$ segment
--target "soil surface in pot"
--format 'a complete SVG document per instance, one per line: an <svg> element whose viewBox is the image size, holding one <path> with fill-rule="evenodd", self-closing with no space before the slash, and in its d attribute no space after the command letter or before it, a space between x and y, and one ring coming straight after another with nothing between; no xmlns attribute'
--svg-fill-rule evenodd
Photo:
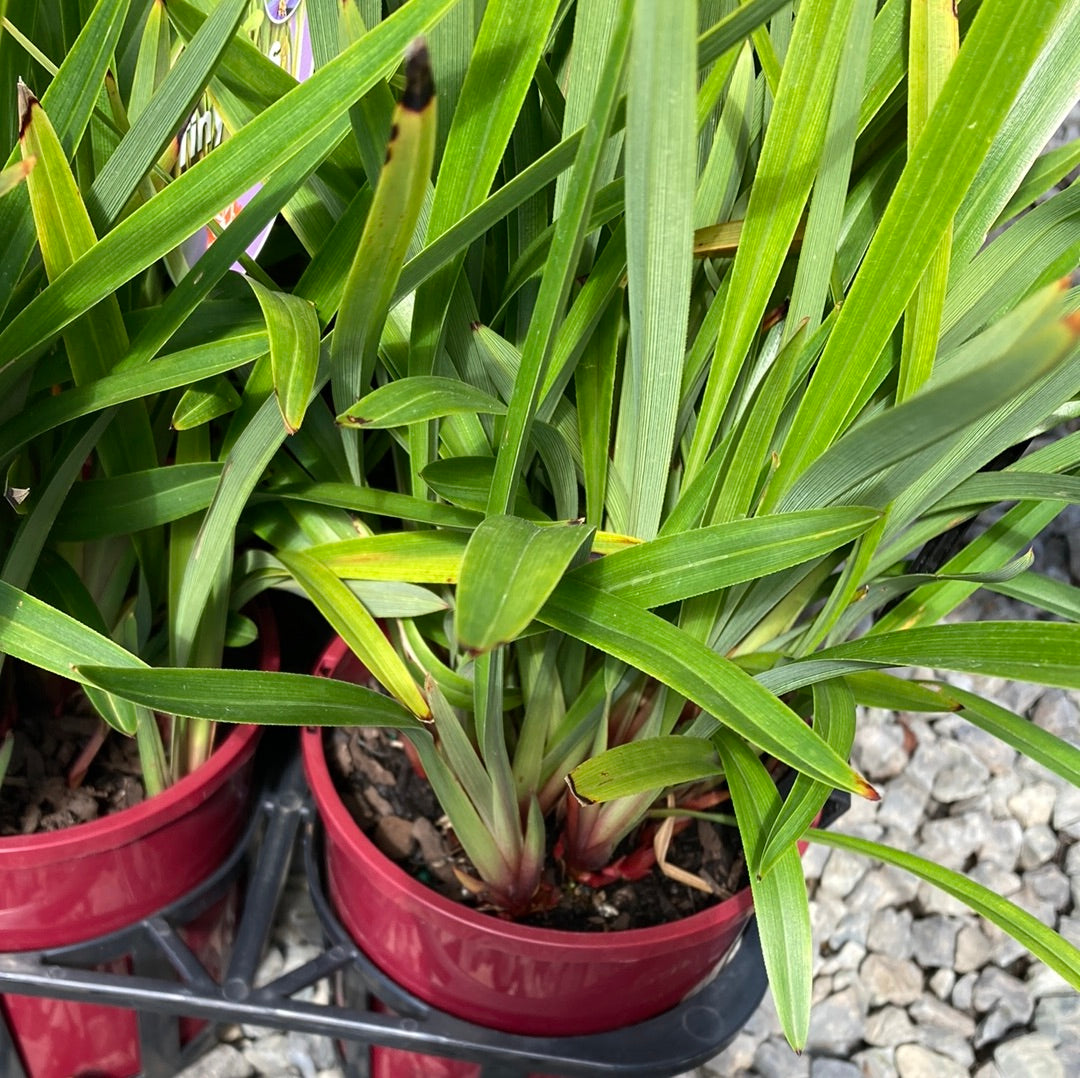
<svg viewBox="0 0 1080 1078"><path fill-rule="evenodd" d="M477 905L455 874L455 869L473 878L476 874L453 835L428 782L417 773L392 733L372 728L335 728L324 733L328 765L338 794L358 825L380 850L417 879L453 901ZM642 879L614 881L599 889L569 880L550 855L546 882L558 899L552 907L523 918L519 923L550 929L597 932L650 927L679 920L721 902L748 885L745 863L733 829L718 827L705 820L692 820L670 843L668 861L708 882L713 893L700 891L666 877L655 865ZM633 847L632 836L618 854L629 852ZM549 833L549 853L557 835Z"/></svg>
<svg viewBox="0 0 1080 1078"><path fill-rule="evenodd" d="M80 757L102 734L104 725L81 693L72 693L55 710L43 701L35 706L24 706L14 728L15 744L10 764L0 790L0 836L50 832L87 822L140 803L145 797L136 742L110 731L91 759L81 762Z"/></svg>

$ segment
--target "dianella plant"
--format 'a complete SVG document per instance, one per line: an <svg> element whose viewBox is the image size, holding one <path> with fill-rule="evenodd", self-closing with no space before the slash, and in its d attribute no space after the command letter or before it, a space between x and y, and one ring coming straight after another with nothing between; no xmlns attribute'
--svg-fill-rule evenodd
<svg viewBox="0 0 1080 1078"><path fill-rule="evenodd" d="M231 296L214 340L232 341L241 311L255 311L267 354L216 371L237 395L177 602L176 631L186 641L225 577L306 593L371 672L367 686L291 674L144 667L78 655L74 675L113 697L179 714L231 721L382 725L400 730L411 745L473 867L461 880L487 908L516 917L550 904L562 883L631 877L653 856L636 838L648 814L733 810L747 861L773 991L791 1044L806 1042L811 980L811 929L797 843L808 837L903 865L967 902L1080 987L1080 952L1025 912L956 873L862 839L808 830L832 789L877 796L848 763L859 705L957 713L1074 783L1080 780L1080 751L984 698L905 671L959 670L1080 688L1080 593L1033 566L1029 542L1079 492L1080 434L1066 432L1080 391L1080 294L1070 279L1080 247L1080 186L1045 197L1080 161L1076 145L1039 155L1074 102L1080 9L1066 0L800 0L406 1L385 19L380 5L308 1L316 72L300 86L234 38L209 63L209 91L228 113L229 140L118 221L18 310L0 333L9 368L20 375L45 345L257 179L263 190L151 314L131 369L155 370L168 340ZM230 269L245 236L281 207L301 253L291 279L251 265L243 305ZM1054 620L943 624L976 588L989 587L1049 612ZM208 3L170 0L167 12L191 51L219 14ZM1007 508L991 527L966 525L1000 502Z"/></svg>

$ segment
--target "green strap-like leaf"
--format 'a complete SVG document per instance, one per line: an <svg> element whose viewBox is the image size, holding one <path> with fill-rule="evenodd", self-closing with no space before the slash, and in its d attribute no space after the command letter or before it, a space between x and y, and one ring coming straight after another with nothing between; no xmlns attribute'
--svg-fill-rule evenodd
<svg viewBox="0 0 1080 1078"><path fill-rule="evenodd" d="M827 126L838 58L843 48L854 0L818 0L802 3L762 148L757 174L768 177L768 182L754 182L725 303L717 353L711 367L687 464L687 477L691 480L704 464L713 445L738 374L753 339L800 220L818 168Z"/></svg>
<svg viewBox="0 0 1080 1078"><path fill-rule="evenodd" d="M639 606L651 608L748 581L802 563L843 546L870 527L879 516L875 511L853 508L801 512L736 521L662 537L581 566L570 577L624 598Z"/></svg>
<svg viewBox="0 0 1080 1078"><path fill-rule="evenodd" d="M243 0L227 0L219 4L190 42L142 110L132 120L132 126L95 178L87 199L90 216L98 232L106 232L139 184L187 119L206 83L210 73L233 34L245 9Z"/></svg>
<svg viewBox="0 0 1080 1078"><path fill-rule="evenodd" d="M816 783L801 774L796 776L793 786L760 847L760 863L748 865L752 874L766 876L818 815L831 791L826 785ZM856 715L854 696L842 678L817 683L813 686L814 728L843 759L849 756L855 733Z"/></svg>
<svg viewBox="0 0 1080 1078"><path fill-rule="evenodd" d="M130 0L107 0L94 5L81 31L42 98L42 105L52 119L61 142L68 153L72 153L80 141L98 98L128 11ZM0 251L0 315L15 292L15 286L33 250L36 238L25 187L21 187L0 203L0 235L5 239ZM6 166L14 165L19 156L17 147L5 162Z"/></svg>
<svg viewBox="0 0 1080 1078"><path fill-rule="evenodd" d="M414 531L389 533L313 547L307 552L343 578L366 580L402 580L417 583L438 583L451 584L457 582L468 537L460 533L441 531Z"/></svg>
<svg viewBox="0 0 1080 1078"><path fill-rule="evenodd" d="M243 670L165 668L126 669L83 663L75 667L75 674L82 680L145 706L177 714L224 722L266 725L331 726L373 725L408 730L421 728L421 724L400 705L384 694L347 682L300 674Z"/></svg>
<svg viewBox="0 0 1080 1078"><path fill-rule="evenodd" d="M314 304L298 296L268 289L249 277L247 281L257 297L266 322L275 392L285 425L289 433L294 433L300 426L314 387L318 369L320 349L320 330L318 317Z"/></svg>
<svg viewBox="0 0 1080 1078"><path fill-rule="evenodd" d="M302 551L278 551L279 559L354 653L389 692L421 720L430 720L431 711L406 665L391 645L380 626L348 587L317 559Z"/></svg>
<svg viewBox="0 0 1080 1078"><path fill-rule="evenodd" d="M591 541L595 529L579 525L540 527L513 516L492 516L476 527L465 551L458 588L455 628L457 638L464 647L476 652L486 652L517 637L535 617L571 563Z"/></svg>
<svg viewBox="0 0 1080 1078"><path fill-rule="evenodd" d="M52 535L59 539L69 541L86 541L112 535L124 535L177 520L207 507L220 479L222 465L215 463L178 465L123 475L113 478L84 481L73 486L57 519Z"/></svg>
<svg viewBox="0 0 1080 1078"><path fill-rule="evenodd" d="M142 662L124 648L86 625L7 583L0 581L0 651L65 678L85 681L78 669L79 664L103 663L120 667L142 668ZM107 705L98 709L125 734L135 733L135 715L131 709L111 709Z"/></svg>
<svg viewBox="0 0 1080 1078"><path fill-rule="evenodd" d="M1015 679L1064 688L1080 689L1080 625L1043 622L983 622L934 625L869 636L818 652L810 661L851 660L885 666L909 666L960 671Z"/></svg>
<svg viewBox="0 0 1080 1078"><path fill-rule="evenodd" d="M1040 922L1036 917L989 889L965 876L922 858L869 840L832 831L810 830L803 837L809 841L860 854L894 865L912 873L960 901L1001 928L1074 986L1080 990L1080 949Z"/></svg>
<svg viewBox="0 0 1080 1078"><path fill-rule="evenodd" d="M627 120L625 147L626 247L630 330L615 431L614 463L627 487L629 499L625 518L614 521L617 529L647 540L657 536L669 481L691 288L691 241L696 177L694 48L697 14L694 0L636 0L628 71Z"/></svg>
<svg viewBox="0 0 1080 1078"><path fill-rule="evenodd" d="M33 301L0 334L0 378L12 379L37 347L60 332L62 327L199 229L221 209L257 181L289 162L309 161L310 148L330 133L335 143L348 128L347 107L399 63L408 42L436 22L458 0L411 0L341 55L233 135L212 154L195 165L120 224Z"/></svg>
<svg viewBox="0 0 1080 1078"><path fill-rule="evenodd" d="M813 948L807 891L797 846L791 841L775 859L772 870L763 879L751 872L750 881L768 980L782 1028L791 1048L801 1052L808 1036L813 978ZM772 778L760 760L746 744L726 731L718 731L714 741L721 757L748 863L761 863L768 821L780 811L780 798Z"/></svg>
<svg viewBox="0 0 1080 1078"><path fill-rule="evenodd" d="M338 422L353 426L364 426L374 429L392 428L455 414L505 414L505 405L496 398L459 380L435 376L416 376L394 380L368 394L338 417Z"/></svg>
<svg viewBox="0 0 1080 1078"><path fill-rule="evenodd" d="M711 740L686 736L667 736L641 739L622 744L581 763L569 774L567 781L575 797L584 804L603 803L619 798L657 791L669 786L718 776L723 772L722 762Z"/></svg>
<svg viewBox="0 0 1080 1078"><path fill-rule="evenodd" d="M371 208L346 280L331 347L331 362L335 408L342 411L369 389L375 367L379 340L396 282L424 204L433 165L436 128L436 105L432 73L425 43L413 42L406 60L406 91L394 112L390 137ZM351 436L347 443L350 453L356 442Z"/></svg>

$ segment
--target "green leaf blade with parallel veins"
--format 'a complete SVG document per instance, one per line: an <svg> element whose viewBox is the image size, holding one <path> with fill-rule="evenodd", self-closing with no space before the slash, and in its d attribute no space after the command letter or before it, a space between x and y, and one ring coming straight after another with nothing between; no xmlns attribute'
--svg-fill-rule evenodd
<svg viewBox="0 0 1080 1078"><path fill-rule="evenodd" d="M298 296L268 289L250 277L246 279L256 295L266 322L275 393L286 429L290 434L299 429L314 389L320 357L320 327L315 305Z"/></svg>
<svg viewBox="0 0 1080 1078"><path fill-rule="evenodd" d="M422 730L422 724L392 698L352 683L308 675L278 672L187 668L149 668L134 670L85 663L75 666L75 675L124 699L176 714L223 722L265 725L326 726L372 725L405 730Z"/></svg>
<svg viewBox="0 0 1080 1078"><path fill-rule="evenodd" d="M847 507L841 509L801 512L742 520L662 537L581 566L573 571L572 578L628 599L636 605L651 608L759 578L825 554L858 537L880 517L876 511Z"/></svg>
<svg viewBox="0 0 1080 1078"><path fill-rule="evenodd" d="M278 558L332 626L381 685L422 721L431 719L430 707L416 685L408 669L385 635L382 628L346 584L317 559L306 551L278 551Z"/></svg>
<svg viewBox="0 0 1080 1078"><path fill-rule="evenodd" d="M750 881L767 974L784 1035L793 1049L802 1051L808 1035L813 978L813 953L810 914L806 885L796 844L792 840L775 858L772 870L763 878L751 872ZM747 859L751 863L762 863L768 821L776 817L781 808L779 794L768 771L749 746L726 731L719 731L714 739L723 765Z"/></svg>
<svg viewBox="0 0 1080 1078"><path fill-rule="evenodd" d="M435 376L415 376L392 381L368 394L337 418L339 423L376 429L386 429L456 414L505 414L506 406L495 397L459 380Z"/></svg>
<svg viewBox="0 0 1080 1078"><path fill-rule="evenodd" d="M482 654L517 637L535 617L571 563L590 543L595 529L580 525L560 525L539 527L518 517L493 515L478 526L469 541L462 564L458 589L455 629L462 646Z"/></svg>

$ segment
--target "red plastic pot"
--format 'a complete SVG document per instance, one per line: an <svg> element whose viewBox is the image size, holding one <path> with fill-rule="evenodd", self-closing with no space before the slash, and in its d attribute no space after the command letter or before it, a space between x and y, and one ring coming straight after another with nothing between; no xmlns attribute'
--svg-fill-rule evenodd
<svg viewBox="0 0 1080 1078"><path fill-rule="evenodd" d="M229 856L246 825L253 759L260 728L242 725L232 730L205 764L162 793L138 805L93 822L54 833L0 838L0 952L43 949L80 943L127 926L168 905L208 878ZM136 1012L119 1008L7 994L0 1003L29 1078L127 1078L141 1071ZM234 891L180 932L211 973L222 974L233 937L237 897ZM281 667L277 628L268 611L257 612L264 670ZM205 1023L181 1019L181 1038L185 1041ZM122 971L130 965L123 956L106 968Z"/></svg>
<svg viewBox="0 0 1080 1078"><path fill-rule="evenodd" d="M50 834L9 837L0 842L0 951L33 950L82 942L130 924L178 899L220 867L238 840L244 825L258 727L237 727L206 764L164 792L136 806L95 821ZM116 1008L10 995L3 997L3 1009L30 1078L127 1078L140 1070L135 1012ZM209 967L220 966L231 935L232 903L223 903L187 936Z"/></svg>
<svg viewBox="0 0 1080 1078"><path fill-rule="evenodd" d="M652 1017L674 1006L712 975L736 940L753 907L749 889L716 906L677 923L607 934L577 933L533 928L506 922L452 902L417 881L378 851L359 829L334 788L325 759L321 730L307 729L302 738L305 771L325 826L327 882L330 898L342 922L368 957L403 987L435 1007L472 1022L507 1032L531 1035L575 1035L612 1030ZM378 1048L373 1053L373 1074L379 1077L456 1078L477 1072L471 1065ZM330 645L316 672L346 680L363 680L366 672L340 639Z"/></svg>

